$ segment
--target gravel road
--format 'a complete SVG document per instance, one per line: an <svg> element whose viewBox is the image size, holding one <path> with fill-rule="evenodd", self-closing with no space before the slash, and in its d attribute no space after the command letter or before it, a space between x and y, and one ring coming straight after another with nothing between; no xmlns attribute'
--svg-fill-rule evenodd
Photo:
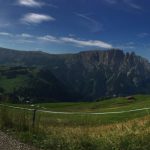
<svg viewBox="0 0 150 150"><path fill-rule="evenodd" d="M37 150L37 149L32 147L19 142L15 140L11 137L4 133L0 131L0 150Z"/></svg>

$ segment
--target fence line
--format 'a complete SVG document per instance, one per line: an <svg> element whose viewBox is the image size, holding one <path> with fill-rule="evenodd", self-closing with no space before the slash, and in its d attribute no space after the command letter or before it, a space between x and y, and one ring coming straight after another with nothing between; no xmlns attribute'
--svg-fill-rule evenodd
<svg viewBox="0 0 150 150"><path fill-rule="evenodd" d="M23 110L33 111L35 109L30 109L21 107L17 107L8 105L0 104L0 106L9 107L10 108Z"/></svg>
<svg viewBox="0 0 150 150"><path fill-rule="evenodd" d="M58 112L54 111L42 110L38 109L40 110L32 109L30 109L21 107L17 107L8 105L0 104L0 106L3 106L15 109L26 110L31 111L35 111L36 110L38 112L48 113L53 114L66 114L70 115L68 114L72 115L70 114L77 115L100 115L115 114L120 114L134 112L142 111L146 110L150 110L150 109L148 106L147 108L133 109L125 111L111 112L94 112L96 113L92 112L94 113L90 112Z"/></svg>

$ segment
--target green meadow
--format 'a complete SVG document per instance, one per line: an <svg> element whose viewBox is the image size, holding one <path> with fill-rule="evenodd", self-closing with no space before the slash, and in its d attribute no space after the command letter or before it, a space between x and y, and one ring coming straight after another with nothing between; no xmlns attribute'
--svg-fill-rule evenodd
<svg viewBox="0 0 150 150"><path fill-rule="evenodd" d="M9 131L10 134L16 138L26 143L34 145L39 148L47 150L108 150L125 150L129 149L134 150L138 149L141 150L147 150L150 145L149 140L150 142L150 110L145 110L129 112L121 113L99 114L93 114L91 113L114 112L127 111L137 109L146 108L150 107L150 95L136 95L134 100L129 100L123 97L110 99L102 101L92 102L68 103L46 103L29 105L23 104L4 104L8 106L0 106L0 128L5 131ZM35 118L35 122L33 122L33 110L19 109L8 107L9 105L16 107L20 107L30 109L36 109ZM72 112L65 114L66 113L61 114L60 112ZM47 111L52 111L52 113L46 112ZM45 112L39 111L44 110Z"/></svg>

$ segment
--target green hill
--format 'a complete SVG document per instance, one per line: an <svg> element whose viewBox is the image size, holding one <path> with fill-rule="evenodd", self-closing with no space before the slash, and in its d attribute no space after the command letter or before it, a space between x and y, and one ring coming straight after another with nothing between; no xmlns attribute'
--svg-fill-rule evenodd
<svg viewBox="0 0 150 150"><path fill-rule="evenodd" d="M12 102L20 102L25 103L26 101L33 102L43 101L41 102L50 101L51 101L63 98L65 97L65 98L69 97L69 93L67 93L66 87L57 79L55 77L52 73L48 70L37 68L31 67L33 68L27 67L1 67L0 70L0 84L1 96L1 100L8 100L8 99Z"/></svg>

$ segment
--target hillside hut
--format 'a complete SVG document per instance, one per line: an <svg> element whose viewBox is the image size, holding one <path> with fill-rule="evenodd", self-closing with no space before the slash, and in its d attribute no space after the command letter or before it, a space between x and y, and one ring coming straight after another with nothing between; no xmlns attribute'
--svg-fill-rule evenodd
<svg viewBox="0 0 150 150"><path fill-rule="evenodd" d="M126 97L127 100L133 102L131 101L135 101L137 99L133 96L130 96Z"/></svg>

